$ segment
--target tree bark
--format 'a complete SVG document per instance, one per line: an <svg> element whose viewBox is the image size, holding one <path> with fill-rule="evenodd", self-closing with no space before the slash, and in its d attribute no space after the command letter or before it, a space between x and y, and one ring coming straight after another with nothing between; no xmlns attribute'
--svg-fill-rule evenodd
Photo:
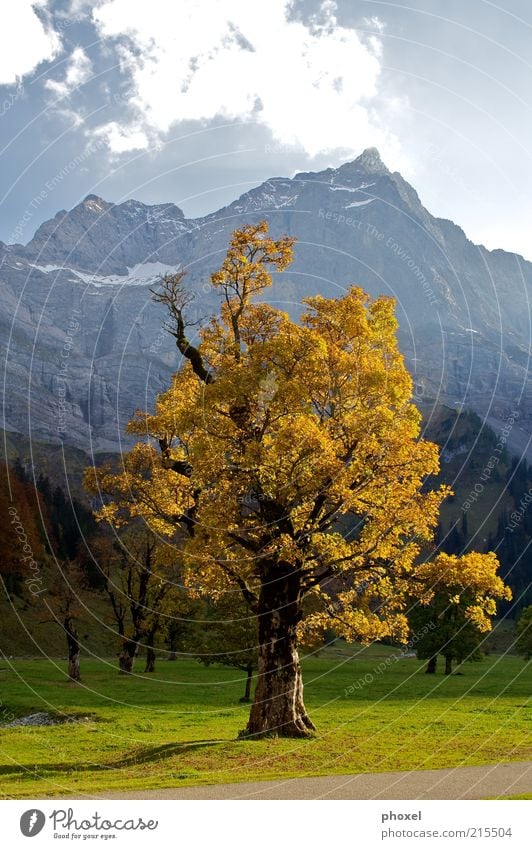
<svg viewBox="0 0 532 849"><path fill-rule="evenodd" d="M296 627L301 617L299 572L292 568L276 564L268 572L271 579L263 581L258 604L258 681L247 727L241 736L257 738L267 736L308 737L315 728L307 714L303 700L303 684L297 647Z"/></svg>
<svg viewBox="0 0 532 849"><path fill-rule="evenodd" d="M434 657L429 658L426 670L426 674L432 674L436 673L437 667L437 655L432 656Z"/></svg>
<svg viewBox="0 0 532 849"><path fill-rule="evenodd" d="M445 658L445 667L444 674L449 676L452 672L452 658L450 655L446 655Z"/></svg>
<svg viewBox="0 0 532 849"><path fill-rule="evenodd" d="M147 644L146 651L146 658L145 673L151 673L155 671L156 654L152 644Z"/></svg>
<svg viewBox="0 0 532 849"><path fill-rule="evenodd" d="M119 656L119 668L120 674L129 674L132 672L134 661L137 651L137 642L132 639L126 639L123 644L121 652Z"/></svg>
<svg viewBox="0 0 532 849"><path fill-rule="evenodd" d="M180 640L182 630L179 624L172 621L168 628L166 642L168 649L168 655L167 660L172 661L176 661L179 647L179 638Z"/></svg>
<svg viewBox="0 0 532 849"><path fill-rule="evenodd" d="M75 682L80 682L81 678L80 671L80 653L78 652L72 656L69 656L68 669L69 679Z"/></svg>
<svg viewBox="0 0 532 849"><path fill-rule="evenodd" d="M66 635L68 648L68 672L70 680L77 682L81 681L80 672L80 645L79 645L77 629L72 616L66 615L64 622L64 627Z"/></svg>
<svg viewBox="0 0 532 849"><path fill-rule="evenodd" d="M253 667L251 664L246 667L246 676L245 691L244 695L240 700L241 703L247 703L251 701L250 695L251 693L251 684L253 672Z"/></svg>

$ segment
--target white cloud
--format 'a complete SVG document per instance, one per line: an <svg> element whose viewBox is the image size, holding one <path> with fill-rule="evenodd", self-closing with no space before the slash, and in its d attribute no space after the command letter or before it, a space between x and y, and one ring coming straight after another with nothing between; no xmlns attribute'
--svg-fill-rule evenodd
<svg viewBox="0 0 532 849"><path fill-rule="evenodd" d="M122 126L115 122L111 122L97 128L93 134L104 139L113 152L118 154L135 150L143 150L147 149L149 145L149 141L148 137L144 131L134 125Z"/></svg>
<svg viewBox="0 0 532 849"><path fill-rule="evenodd" d="M112 125L108 136L111 149L118 151L125 137L145 148L146 137L165 134L176 122L188 120L210 121L216 118L254 120L266 126L278 143L301 146L309 156L334 150L359 151L367 145L379 145L386 157L396 160L397 144L378 123L376 107L379 89L381 43L374 28L370 38L339 25L335 16L336 4L328 0L322 3L319 12L306 22L291 16L291 0L269 0L258 14L257 4L248 0L189 0L185 3L170 3L165 0L105 0L92 14L101 37L116 39L123 70L131 75L134 92L131 102L132 127Z"/></svg>
<svg viewBox="0 0 532 849"><path fill-rule="evenodd" d="M92 65L90 59L81 47L76 47L71 54L63 80L56 80L48 79L45 83L45 87L55 95L59 100L68 97L76 89L90 78L92 71Z"/></svg>
<svg viewBox="0 0 532 849"><path fill-rule="evenodd" d="M14 84L24 76L32 72L42 61L54 58L60 48L60 40L58 34L44 24L36 13L34 7L41 7L44 12L47 4L45 0L4 0L0 5L0 84Z"/></svg>
<svg viewBox="0 0 532 849"><path fill-rule="evenodd" d="M74 20L77 21L82 20L90 16L91 10L103 0L70 0L70 4L65 10L61 10L56 13L59 17L63 18L68 21Z"/></svg>

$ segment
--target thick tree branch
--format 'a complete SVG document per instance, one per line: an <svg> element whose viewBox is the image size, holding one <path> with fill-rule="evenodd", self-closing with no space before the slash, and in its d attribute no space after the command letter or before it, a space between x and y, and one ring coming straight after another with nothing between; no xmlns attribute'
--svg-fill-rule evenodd
<svg viewBox="0 0 532 849"><path fill-rule="evenodd" d="M163 276L161 282L161 291L150 290L153 296L153 300L166 306L170 315L170 326L165 325L165 329L175 338L177 348L184 357L190 361L193 370L199 379L208 384L214 382L214 378L210 370L206 367L199 349L191 344L186 335L187 323L184 316L184 309L193 299L192 293L188 293L183 290L182 283L184 276L184 272L177 272L176 274Z"/></svg>
<svg viewBox="0 0 532 849"><path fill-rule="evenodd" d="M236 572L224 561L216 561L222 570L238 585L244 598L253 613L258 613L258 597L251 589L243 578Z"/></svg>
<svg viewBox="0 0 532 849"><path fill-rule="evenodd" d="M247 550L251 552L256 553L260 550L260 543L250 540L234 532L229 532L228 536L240 545Z"/></svg>

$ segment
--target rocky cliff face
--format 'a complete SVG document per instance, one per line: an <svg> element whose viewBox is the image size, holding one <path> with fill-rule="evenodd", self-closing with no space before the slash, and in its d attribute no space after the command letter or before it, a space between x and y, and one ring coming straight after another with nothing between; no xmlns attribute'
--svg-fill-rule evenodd
<svg viewBox="0 0 532 849"><path fill-rule="evenodd" d="M297 316L302 297L313 294L340 295L348 284L357 283L374 295L383 293L396 298L402 348L415 378L416 399L426 405L433 400L472 408L488 416L496 430L515 409L521 415L510 439L522 445L532 412L532 395L528 372L532 265L518 256L473 245L456 224L430 216L413 189L398 173L390 173L373 148L340 168L268 180L227 207L201 219L187 220L173 203L149 206L133 201L115 205L90 194L80 205L42 225L28 245L0 246L1 317L6 376L4 427L42 439L63 440L90 451L115 450L123 444L125 423L135 408L151 406L156 393L165 387L178 362L172 340L161 329L164 317L148 291L163 272L185 267L190 287L196 292L196 317L206 317L216 304L208 277L221 261L232 229L266 217L275 236L285 231L297 237L296 261L283 275L277 275L268 298L278 306Z"/></svg>
<svg viewBox="0 0 532 849"><path fill-rule="evenodd" d="M192 229L193 225L185 220L182 211L172 203L150 206L131 200L118 205L109 203L94 195L88 195L83 202L69 212L63 210L52 219L39 227L34 236L24 250L24 256L42 265L61 265L104 276L115 275L124 276L128 274L128 268L138 264L157 260L175 262L176 243Z"/></svg>

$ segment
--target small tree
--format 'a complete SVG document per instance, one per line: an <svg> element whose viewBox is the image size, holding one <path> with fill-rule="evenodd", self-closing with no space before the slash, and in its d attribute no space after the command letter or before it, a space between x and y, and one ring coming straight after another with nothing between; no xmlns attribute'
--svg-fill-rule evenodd
<svg viewBox="0 0 532 849"><path fill-rule="evenodd" d="M119 659L119 671L123 674L131 673L141 644L145 641L147 651L146 672L152 672L155 668L155 636L162 629L165 613L165 606L172 594L176 594L179 588L175 582L177 575L173 552L166 543L162 542L146 527L132 526L121 532L114 546L104 545L99 552L100 565L105 581L105 587L121 644Z"/></svg>
<svg viewBox="0 0 532 849"><path fill-rule="evenodd" d="M168 623L165 633L165 641L168 652L167 660L172 661L176 661L179 653L183 645L183 641L187 634L188 630L185 623L174 618Z"/></svg>
<svg viewBox="0 0 532 849"><path fill-rule="evenodd" d="M156 655L155 646L155 638L161 627L161 616L158 614L153 614L150 622L147 626L145 636L146 660L144 672L147 673L155 672Z"/></svg>
<svg viewBox="0 0 532 849"><path fill-rule="evenodd" d="M532 658L532 606L528 606L522 610L521 614L517 622L516 629L517 638L515 646L518 653L524 656L527 661Z"/></svg>
<svg viewBox="0 0 532 849"><path fill-rule="evenodd" d="M68 662L68 675L70 680L77 683L81 680L80 664L81 648L78 631L78 625L83 613L83 608L90 605L91 593L87 584L86 574L77 562L55 560L54 564L48 562L46 574L48 591L43 599L44 603L50 614L49 618L42 620L42 624L55 623L62 629L66 642Z"/></svg>
<svg viewBox="0 0 532 849"><path fill-rule="evenodd" d="M476 660L482 657L480 646L484 634L492 629L492 618L496 613L496 599L511 599L511 591L497 574L499 563L494 553L484 554L474 552L461 556L441 554L417 567L411 581L411 608L409 614L410 628L416 638L417 658L428 660L427 673L436 673L437 659L440 654L445 658L445 674L451 674L453 661Z"/></svg>
<svg viewBox="0 0 532 849"><path fill-rule="evenodd" d="M258 683L245 734L255 737L266 735L307 736L314 727L305 707L297 641L333 627L339 636L368 641L388 636L404 640L407 634L405 604L406 580L422 544L431 539L440 503L449 490L428 491L423 483L439 469L437 446L420 439L420 414L411 402L412 382L397 346L393 300L371 298L354 286L340 299L306 298L301 325L265 303L252 303L271 283L270 271L282 272L292 259L293 238L269 239L265 222L235 231L221 268L210 279L221 295L221 312L202 328L197 345L187 337L187 307L191 296L183 289L183 274L164 277L155 298L169 309L169 327L184 361L167 392L159 396L154 414L138 413L128 430L144 438L124 457L121 471L108 466L87 471L87 487L108 496L99 518L115 523L125 514L142 517L153 530L174 541L184 562L186 583L211 599L238 589L258 623ZM341 520L352 520L352 531L344 535Z"/></svg>
<svg viewBox="0 0 532 849"><path fill-rule="evenodd" d="M206 666L217 663L244 671L246 675L244 696L239 701L250 702L251 684L253 673L257 668L258 653L257 644L256 620L242 600L233 594L227 594L214 603L207 603L200 613L200 620L197 626L190 632L187 643L190 653Z"/></svg>
<svg viewBox="0 0 532 849"><path fill-rule="evenodd" d="M68 673L70 681L79 682L81 679L80 666L80 660L81 648L78 635L77 620L79 613L79 605L77 593L69 587L65 587L59 602L59 613L62 618L60 622L62 625L67 643L68 655Z"/></svg>

